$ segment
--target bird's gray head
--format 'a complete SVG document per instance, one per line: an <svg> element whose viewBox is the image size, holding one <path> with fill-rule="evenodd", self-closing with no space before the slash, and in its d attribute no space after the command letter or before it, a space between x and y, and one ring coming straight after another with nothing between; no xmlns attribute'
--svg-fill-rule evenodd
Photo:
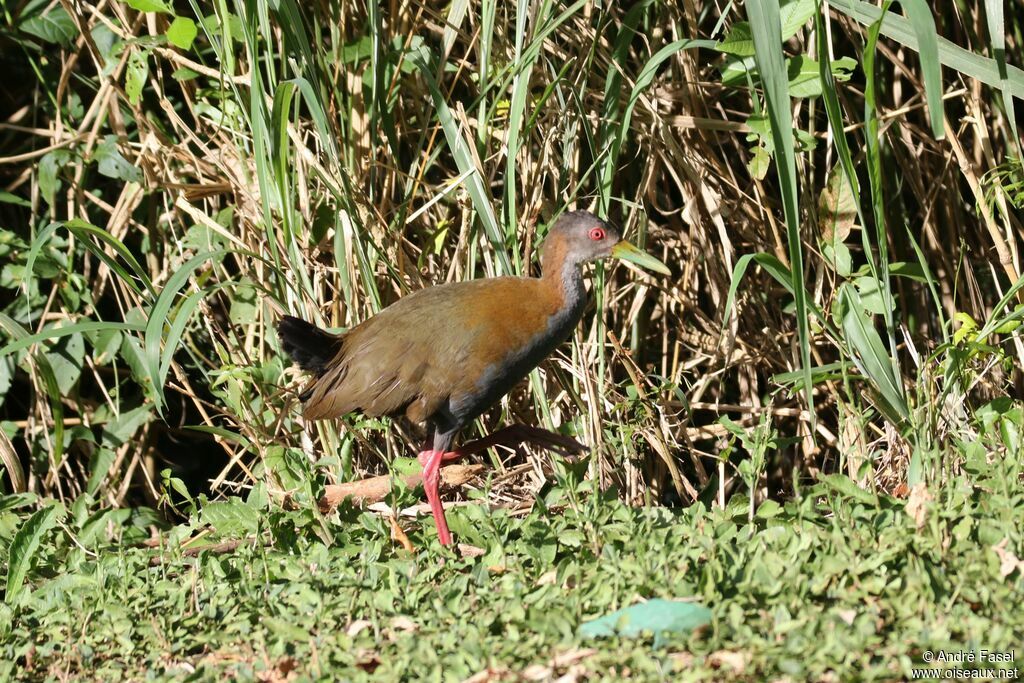
<svg viewBox="0 0 1024 683"><path fill-rule="evenodd" d="M610 257L627 260L647 269L664 274L670 274L669 269L658 260L622 239L619 229L587 211L571 211L560 216L548 233L542 248L545 271L568 264L573 266Z"/></svg>
<svg viewBox="0 0 1024 683"><path fill-rule="evenodd" d="M609 257L613 247L622 239L618 229L588 211L571 211L560 216L549 232L544 243L545 260L552 251L558 252L561 259L577 264L603 259Z"/></svg>

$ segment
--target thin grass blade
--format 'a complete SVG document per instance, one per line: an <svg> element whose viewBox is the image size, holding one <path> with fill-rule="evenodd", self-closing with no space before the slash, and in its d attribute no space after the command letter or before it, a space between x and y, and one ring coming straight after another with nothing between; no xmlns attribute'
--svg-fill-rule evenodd
<svg viewBox="0 0 1024 683"><path fill-rule="evenodd" d="M788 253L791 265L790 272L796 311L801 365L804 371L805 395L811 418L810 434L813 439L815 417L810 372L810 333L803 270L804 266L793 133L793 123L788 86L789 81L782 49L781 23L778 0L750 0L746 6L750 18L755 47L755 58L762 78L775 151L775 157L783 203L787 232Z"/></svg>

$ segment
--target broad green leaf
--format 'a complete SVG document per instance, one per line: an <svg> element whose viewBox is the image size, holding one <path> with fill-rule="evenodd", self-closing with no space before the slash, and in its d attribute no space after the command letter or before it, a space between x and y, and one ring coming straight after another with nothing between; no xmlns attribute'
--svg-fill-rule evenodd
<svg viewBox="0 0 1024 683"><path fill-rule="evenodd" d="M873 493L861 487L848 476L843 474L834 473L832 474L819 474L818 480L834 491L849 498L854 499L871 506L877 506L879 503L878 497Z"/></svg>
<svg viewBox="0 0 1024 683"><path fill-rule="evenodd" d="M180 16L175 18L166 31L166 36L169 42L183 50L189 50L198 33L198 29L191 19Z"/></svg>
<svg viewBox="0 0 1024 683"><path fill-rule="evenodd" d="M887 310L882 290L879 286L879 281L873 276L867 275L856 278L853 282L860 297L860 303L866 310L874 314L881 315L885 315ZM895 301L890 299L888 311L895 310Z"/></svg>
<svg viewBox="0 0 1024 683"><path fill-rule="evenodd" d="M822 254L830 265L835 269L836 273L843 277L850 277L852 268L852 256L848 247L842 242L823 243L822 247Z"/></svg>
<svg viewBox="0 0 1024 683"><path fill-rule="evenodd" d="M294 491L302 488L307 482L304 471L296 460L296 453L291 449L287 449L281 446L270 446L266 451L263 459L265 467L283 491Z"/></svg>
<svg viewBox="0 0 1024 683"><path fill-rule="evenodd" d="M0 513L29 506L34 505L39 501L39 497L35 493L29 492L18 493L5 495L0 496Z"/></svg>
<svg viewBox="0 0 1024 683"><path fill-rule="evenodd" d="M654 636L656 648L660 644L665 633L686 633L709 625L712 620L712 611L699 603L668 600L656 598L611 613L584 623L579 628L580 636L586 638L610 637L618 635L623 637L636 638L648 633Z"/></svg>
<svg viewBox="0 0 1024 683"><path fill-rule="evenodd" d="M102 66L102 76L108 76L117 65L117 61L124 44L117 35L105 24L97 21L90 30L93 42L97 48Z"/></svg>
<svg viewBox="0 0 1024 683"><path fill-rule="evenodd" d="M58 176L60 169L70 161L70 153L62 148L48 153L41 158L38 166L37 175L40 192L47 205L53 206L56 193L59 187L59 181Z"/></svg>
<svg viewBox="0 0 1024 683"><path fill-rule="evenodd" d="M787 71L791 96L807 98L820 96L822 92L822 84L820 74L820 66L817 61L803 55L799 55L787 60ZM835 81L848 81L852 71L856 66L856 61L848 56L832 62L832 71Z"/></svg>
<svg viewBox="0 0 1024 683"><path fill-rule="evenodd" d="M247 278L241 281L232 291L229 318L232 323L239 325L250 325L256 323L256 313L260 304L257 289L252 281Z"/></svg>
<svg viewBox="0 0 1024 683"><path fill-rule="evenodd" d="M226 501L204 503L202 507L201 516L203 523L209 524L215 528L220 535L231 536L244 536L255 532L259 526L260 518L260 511L237 499L231 499Z"/></svg>
<svg viewBox="0 0 1024 683"><path fill-rule="evenodd" d="M169 5L161 0L126 0L126 3L132 8L141 12L156 12L169 14L173 14L173 11Z"/></svg>
<svg viewBox="0 0 1024 683"><path fill-rule="evenodd" d="M116 134L105 135L102 142L97 145L93 153L93 159L98 165L99 172L106 177L138 183L142 183L143 177L140 169L125 159L118 148L118 140Z"/></svg>
<svg viewBox="0 0 1024 683"><path fill-rule="evenodd" d="M739 57L749 57L754 55L754 46L751 28L749 22L741 21L733 24L725 39L716 45L716 49L721 52Z"/></svg>
<svg viewBox="0 0 1024 683"><path fill-rule="evenodd" d="M126 410L104 424L101 439L101 443L113 450L115 450L135 437L139 429L153 418L153 407L148 404L144 404L130 410Z"/></svg>
<svg viewBox="0 0 1024 683"><path fill-rule="evenodd" d="M61 396L68 396L77 383L82 371L85 354L85 343L81 332L76 332L66 336L50 350L46 354L54 373Z"/></svg>
<svg viewBox="0 0 1024 683"><path fill-rule="evenodd" d="M756 64L753 57L739 57L732 55L728 55L719 68L721 76L721 81L723 85L734 87L745 87L752 81L757 81Z"/></svg>
<svg viewBox="0 0 1024 683"><path fill-rule="evenodd" d="M35 555L43 538L64 513L64 506L58 502L37 511L22 524L9 546L5 601L10 604L14 602L23 588L24 581L30 569Z"/></svg>
<svg viewBox="0 0 1024 683"><path fill-rule="evenodd" d="M171 78L180 82L185 82L193 80L201 75L197 72L188 68L184 67L177 69L171 73Z"/></svg>
<svg viewBox="0 0 1024 683"><path fill-rule="evenodd" d="M763 180L767 174L771 163L771 156L767 149L761 145L756 145L752 148L750 158L747 165L751 177L758 180Z"/></svg>
<svg viewBox="0 0 1024 683"><path fill-rule="evenodd" d="M781 5L779 12L781 23L781 33L783 41L789 40L814 16L816 7L816 0L793 0Z"/></svg>
<svg viewBox="0 0 1024 683"><path fill-rule="evenodd" d="M102 366L107 365L115 360L119 349L121 345L122 331L115 328L103 328L103 329L86 332L85 336L93 348L92 361L97 365Z"/></svg>
<svg viewBox="0 0 1024 683"><path fill-rule="evenodd" d="M69 46L78 34L77 26L61 4L52 4L45 12L36 15L20 23L19 29L46 42Z"/></svg>
<svg viewBox="0 0 1024 683"><path fill-rule="evenodd" d="M780 7L779 13L782 41L787 40L792 37L815 15L815 0L793 0ZM744 21L740 21L732 24L729 32L723 40L712 47L718 51L739 57L750 57L755 55L755 50L751 23Z"/></svg>
<svg viewBox="0 0 1024 683"><path fill-rule="evenodd" d="M142 90L148 79L149 70L148 59L148 52L138 49L133 49L128 59L125 71L125 92L131 105L138 105L141 97Z"/></svg>
<svg viewBox="0 0 1024 683"><path fill-rule="evenodd" d="M101 485L109 472L111 465L115 462L117 455L115 451L108 448L98 447L95 450L90 460L89 470L90 474L86 487L86 491L91 495L95 495Z"/></svg>

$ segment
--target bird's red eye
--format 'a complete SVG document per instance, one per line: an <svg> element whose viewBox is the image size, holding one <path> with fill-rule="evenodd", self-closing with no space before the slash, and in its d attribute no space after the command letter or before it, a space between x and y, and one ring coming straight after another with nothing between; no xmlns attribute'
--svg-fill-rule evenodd
<svg viewBox="0 0 1024 683"><path fill-rule="evenodd" d="M599 227L594 227L589 232L589 238L595 241L600 241L605 239L606 235L605 230Z"/></svg>

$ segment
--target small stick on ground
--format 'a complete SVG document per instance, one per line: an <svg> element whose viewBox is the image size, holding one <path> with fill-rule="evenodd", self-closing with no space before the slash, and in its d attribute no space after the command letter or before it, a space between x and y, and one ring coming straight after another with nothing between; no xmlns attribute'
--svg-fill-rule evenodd
<svg viewBox="0 0 1024 683"><path fill-rule="evenodd" d="M222 554L231 553L238 549L243 543L251 543L255 541L255 537L250 537L243 539L234 539L225 541L220 543L198 546L187 548L182 551L182 557L192 558L197 556L203 552L209 552L215 554ZM166 560L162 555L151 556L149 561L151 566L156 566L161 564Z"/></svg>
<svg viewBox="0 0 1024 683"><path fill-rule="evenodd" d="M354 503L360 505L381 501L390 493L392 476L383 475L352 482L326 486L326 492L319 502L320 511L325 514L337 507L345 498L351 498ZM477 477L487 468L480 464L464 465L457 464L443 467L440 472L442 482L449 486L459 486ZM402 476L403 483L410 488L414 488L422 484L422 473L416 473Z"/></svg>

